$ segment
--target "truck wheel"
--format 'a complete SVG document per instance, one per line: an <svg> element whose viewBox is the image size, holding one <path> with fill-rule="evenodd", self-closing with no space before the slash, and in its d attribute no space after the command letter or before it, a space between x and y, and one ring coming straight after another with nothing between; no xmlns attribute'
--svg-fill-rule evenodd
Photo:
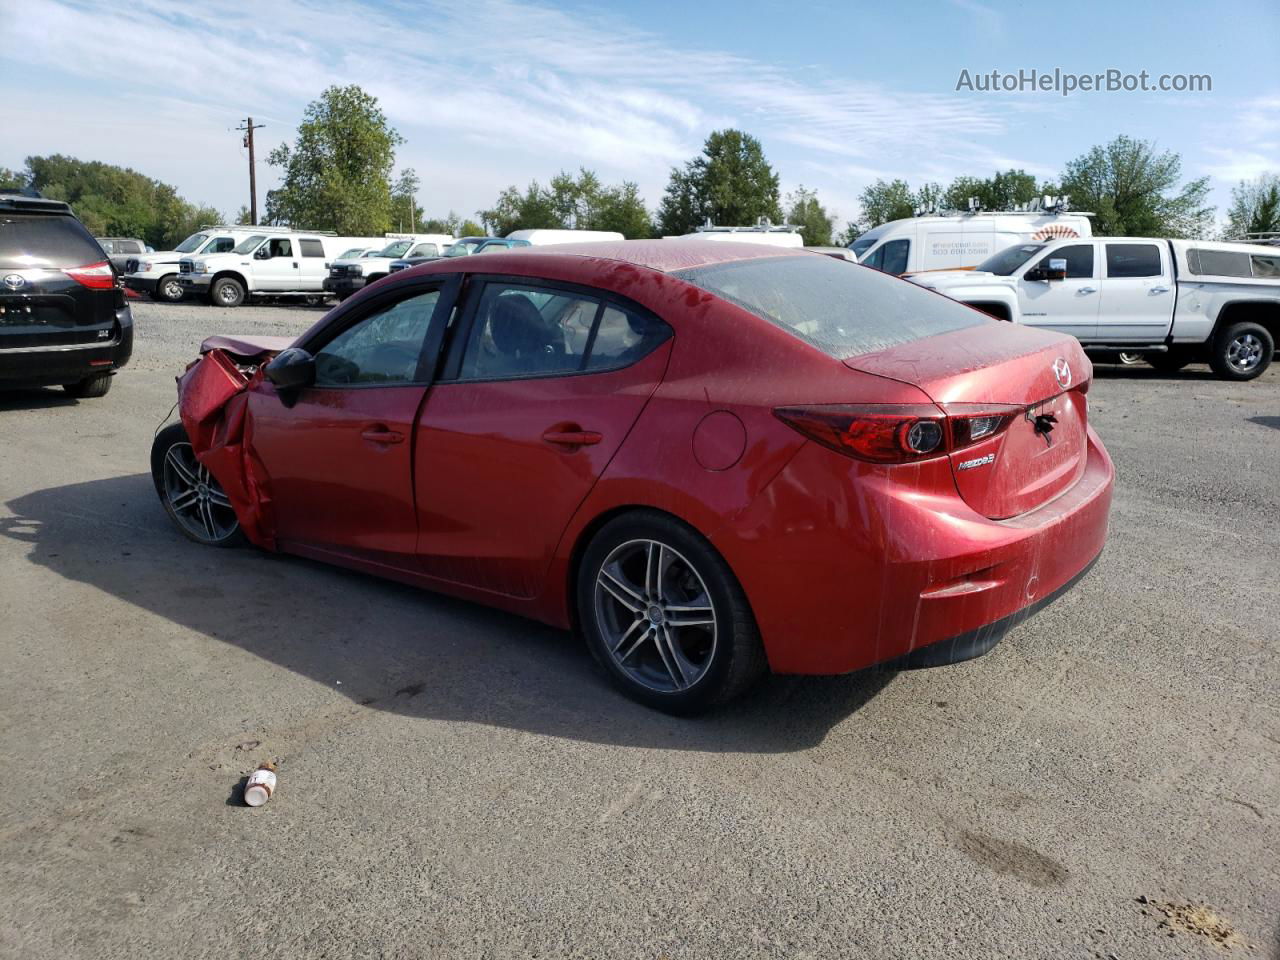
<svg viewBox="0 0 1280 960"><path fill-rule="evenodd" d="M1134 351L1123 351L1118 354L1118 359L1121 364L1127 366L1135 365L1142 362L1144 358L1144 354Z"/></svg>
<svg viewBox="0 0 1280 960"><path fill-rule="evenodd" d="M157 283L151 299L162 302L177 302L183 299L184 291L176 275L170 274L162 277Z"/></svg>
<svg viewBox="0 0 1280 960"><path fill-rule="evenodd" d="M73 397L81 399L98 398L105 396L110 389L113 377L110 373L101 373L76 382L63 385L64 390Z"/></svg>
<svg viewBox="0 0 1280 960"><path fill-rule="evenodd" d="M1145 355L1146 362L1158 372L1169 374L1177 373L1191 362L1191 358L1184 353L1172 352L1154 353Z"/></svg>
<svg viewBox="0 0 1280 960"><path fill-rule="evenodd" d="M216 281L211 288L211 300L214 305L225 307L235 307L241 305L245 298L245 289L236 279L225 277Z"/></svg>
<svg viewBox="0 0 1280 960"><path fill-rule="evenodd" d="M1275 348L1274 340L1268 330L1259 324L1251 322L1239 322L1226 327L1215 339L1211 350L1210 365L1219 378L1238 381L1251 380L1262 374L1270 364Z"/></svg>

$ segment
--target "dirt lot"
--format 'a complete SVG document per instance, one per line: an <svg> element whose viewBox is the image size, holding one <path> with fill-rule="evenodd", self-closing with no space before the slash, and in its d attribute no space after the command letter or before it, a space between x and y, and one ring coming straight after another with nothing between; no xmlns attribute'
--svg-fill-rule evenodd
<svg viewBox="0 0 1280 960"><path fill-rule="evenodd" d="M173 378L204 336L218 332L299 332L323 314L319 309L138 305L136 358L104 400L73 402L55 389L0 396L0 956L19 958L194 956L1011 958L1280 956L1280 367L1253 384L1222 384L1197 367L1177 377L1099 366L1092 415L1120 471L1109 548L1089 578L982 659L953 668L828 679L776 679L730 709L697 721L666 718L621 699L570 636L491 611L297 559L197 547L172 530L150 486L148 445L175 400ZM241 773L268 756L281 762L279 793L255 811L232 801Z"/></svg>

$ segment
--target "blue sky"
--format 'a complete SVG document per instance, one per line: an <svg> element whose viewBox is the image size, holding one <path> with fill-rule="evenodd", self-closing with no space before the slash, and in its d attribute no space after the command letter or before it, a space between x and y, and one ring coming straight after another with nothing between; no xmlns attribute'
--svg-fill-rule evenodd
<svg viewBox="0 0 1280 960"><path fill-rule="evenodd" d="M178 4L163 1L23 0L0 0L6 37L0 56L0 94L7 105L0 166L18 167L26 155L59 152L131 166L231 215L247 198L246 160L238 135L230 131L247 113L268 125L259 134L259 197L276 179L261 157L292 135L305 105L331 83L359 83L376 95L406 140L397 164L415 167L424 181L419 200L431 215L488 207L503 187L586 165L609 181L635 180L652 208L659 199L670 169L696 153L710 130L733 125L759 136L786 189L811 186L841 221L856 216L860 189L877 177L940 181L1015 166L1053 177L1068 159L1123 132L1182 153L1186 177L1209 175L1221 216L1236 181L1280 168L1280 3L1243 0L1231 4L1090 2L1005 4L960 0L905 5L852 2L772 2L516 3L500 0L401 3L323 0ZM960 71L1056 69L1084 74L1107 70L1212 75L1212 93L957 93Z"/></svg>

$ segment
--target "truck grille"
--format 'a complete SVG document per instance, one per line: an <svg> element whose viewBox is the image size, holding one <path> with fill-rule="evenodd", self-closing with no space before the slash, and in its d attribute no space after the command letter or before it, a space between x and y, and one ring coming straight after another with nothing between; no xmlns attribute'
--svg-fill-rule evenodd
<svg viewBox="0 0 1280 960"><path fill-rule="evenodd" d="M346 265L335 265L330 268L330 276L336 278L345 277L348 271Z"/></svg>

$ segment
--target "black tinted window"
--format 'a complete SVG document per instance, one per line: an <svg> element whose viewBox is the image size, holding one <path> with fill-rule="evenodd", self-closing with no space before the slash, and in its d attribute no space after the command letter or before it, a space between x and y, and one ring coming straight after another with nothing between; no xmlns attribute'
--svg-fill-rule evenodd
<svg viewBox="0 0 1280 960"><path fill-rule="evenodd" d="M365 318L336 336L316 353L316 385L321 386L410 383L416 380L424 342L439 294L439 289L408 298Z"/></svg>
<svg viewBox="0 0 1280 960"><path fill-rule="evenodd" d="M858 269L834 259L807 255L745 260L679 271L676 275L779 326L831 356L845 358L988 322L975 311L903 280L866 269Z"/></svg>
<svg viewBox="0 0 1280 960"><path fill-rule="evenodd" d="M906 239L899 239L887 243L882 247L883 253L883 261L880 269L889 274L898 275L906 272L910 245L910 241Z"/></svg>
<svg viewBox="0 0 1280 960"><path fill-rule="evenodd" d="M1116 244L1106 244L1107 274L1110 278L1156 277L1161 275L1161 261L1158 247L1153 244Z"/></svg>
<svg viewBox="0 0 1280 960"><path fill-rule="evenodd" d="M70 216L38 215L5 212L0 214L0 265L7 267L73 267L97 263L105 260L104 251L79 221Z"/></svg>
<svg viewBox="0 0 1280 960"><path fill-rule="evenodd" d="M324 257L325 253L321 241L314 239L300 239L299 242L302 257Z"/></svg>
<svg viewBox="0 0 1280 960"><path fill-rule="evenodd" d="M1037 266L1042 269L1049 270L1051 260L1063 259L1067 260L1067 269L1066 278L1071 279L1091 279L1094 275L1094 248L1092 244L1082 244L1064 247L1054 251L1040 260Z"/></svg>
<svg viewBox="0 0 1280 960"><path fill-rule="evenodd" d="M1247 277L1252 276L1249 255L1244 252L1192 248L1187 251L1188 270L1193 274L1202 275Z"/></svg>

